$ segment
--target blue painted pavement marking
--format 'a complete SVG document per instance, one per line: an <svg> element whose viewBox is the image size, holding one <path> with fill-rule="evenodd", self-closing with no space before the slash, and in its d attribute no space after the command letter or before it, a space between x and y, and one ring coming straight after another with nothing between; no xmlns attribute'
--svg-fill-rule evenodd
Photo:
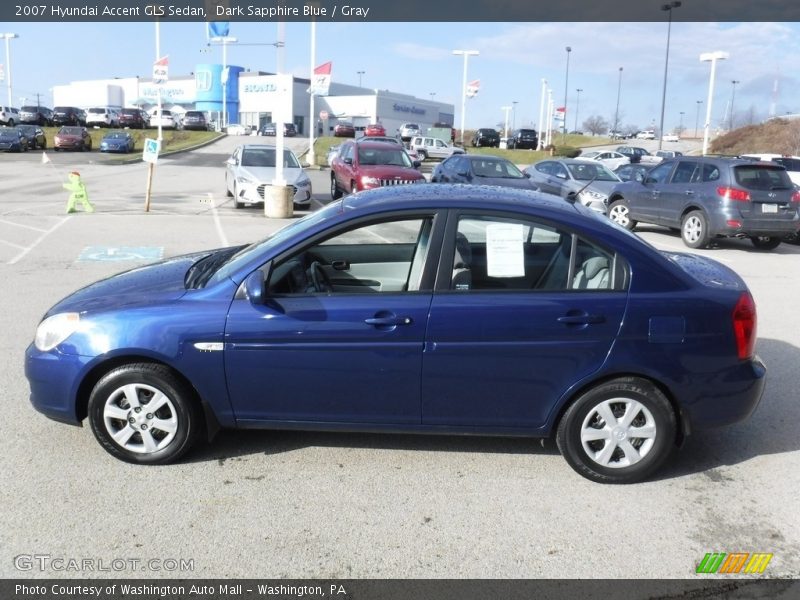
<svg viewBox="0 0 800 600"><path fill-rule="evenodd" d="M83 249L77 260L78 262L89 261L151 261L160 260L163 256L163 247L133 247L123 246L119 247L105 246L90 246Z"/></svg>

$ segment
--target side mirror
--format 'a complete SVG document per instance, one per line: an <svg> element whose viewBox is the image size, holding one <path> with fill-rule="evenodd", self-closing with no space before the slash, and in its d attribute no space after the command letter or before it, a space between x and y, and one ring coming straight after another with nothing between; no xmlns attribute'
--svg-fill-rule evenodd
<svg viewBox="0 0 800 600"><path fill-rule="evenodd" d="M414 160L413 162L412 160L412 164L415 169L419 169L422 163L418 160Z"/></svg>
<svg viewBox="0 0 800 600"><path fill-rule="evenodd" d="M464 169L461 169L456 172L459 176L467 178L471 178L471 175L469 171Z"/></svg>
<svg viewBox="0 0 800 600"><path fill-rule="evenodd" d="M523 176L529 179L530 179L531 175L529 172L525 171L523 171Z"/></svg>
<svg viewBox="0 0 800 600"><path fill-rule="evenodd" d="M644 185L650 184L657 183L657 180L655 178L651 177L647 176L649 177L644 177L643 182Z"/></svg>
<svg viewBox="0 0 800 600"><path fill-rule="evenodd" d="M556 176L557 178L566 180L567 178L565 173L560 172L556 174Z"/></svg>
<svg viewBox="0 0 800 600"><path fill-rule="evenodd" d="M343 160L343 162L349 165L352 165L353 163L353 159L350 157L345 157Z"/></svg>
<svg viewBox="0 0 800 600"><path fill-rule="evenodd" d="M235 166L237 164L237 160L231 157L232 158L229 158L225 161L227 165L231 166Z"/></svg>
<svg viewBox="0 0 800 600"><path fill-rule="evenodd" d="M640 182L641 184L644 180L644 176L642 173L638 172L637 172L634 177L636 181Z"/></svg>
<svg viewBox="0 0 800 600"><path fill-rule="evenodd" d="M263 304L265 295L265 280L263 271L259 269L251 273L245 280L245 291L251 304L256 305Z"/></svg>

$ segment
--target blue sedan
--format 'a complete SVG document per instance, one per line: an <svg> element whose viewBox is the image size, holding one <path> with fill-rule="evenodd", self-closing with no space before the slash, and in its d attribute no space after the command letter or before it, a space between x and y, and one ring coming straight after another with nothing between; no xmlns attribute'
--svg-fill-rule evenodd
<svg viewBox="0 0 800 600"><path fill-rule="evenodd" d="M119 152L128 153L134 151L135 143L133 136L129 133L125 131L114 131L106 134L102 139L100 145L100 152Z"/></svg>
<svg viewBox="0 0 800 600"><path fill-rule="evenodd" d="M34 407L53 419L76 425L87 419L102 448L121 460L145 465L173 462L220 427L504 435L554 439L567 462L582 476L603 483L629 483L651 476L688 433L745 419L757 408L765 383L765 367L756 354L756 308L744 281L728 267L702 256L660 252L592 210L549 195L507 188L442 184L434 186L395 186L349 196L297 221L258 243L177 257L101 280L61 300L44 315L24 361Z"/></svg>

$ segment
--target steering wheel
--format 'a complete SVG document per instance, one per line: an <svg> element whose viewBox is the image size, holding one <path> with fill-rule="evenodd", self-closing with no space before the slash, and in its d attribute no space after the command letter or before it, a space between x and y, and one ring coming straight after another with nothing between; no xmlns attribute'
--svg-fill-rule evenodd
<svg viewBox="0 0 800 600"><path fill-rule="evenodd" d="M313 261L310 266L310 273L313 285L316 292L325 293L333 292L333 287L331 282L324 270L321 263L318 261Z"/></svg>

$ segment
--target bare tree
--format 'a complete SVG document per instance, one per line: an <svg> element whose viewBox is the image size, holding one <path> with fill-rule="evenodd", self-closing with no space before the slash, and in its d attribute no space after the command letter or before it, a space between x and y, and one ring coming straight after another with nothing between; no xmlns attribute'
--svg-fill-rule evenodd
<svg viewBox="0 0 800 600"><path fill-rule="evenodd" d="M586 119L583 123L583 128L594 135L602 134L608 132L609 124L602 116L595 115Z"/></svg>

